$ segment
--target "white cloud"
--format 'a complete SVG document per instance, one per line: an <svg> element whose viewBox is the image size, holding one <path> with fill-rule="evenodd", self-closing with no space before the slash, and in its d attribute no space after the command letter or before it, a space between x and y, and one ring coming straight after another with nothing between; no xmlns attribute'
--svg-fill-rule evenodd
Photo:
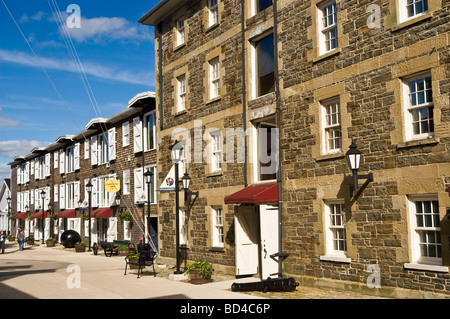
<svg viewBox="0 0 450 319"><path fill-rule="evenodd" d="M17 126L21 123L20 122L9 118L4 117L1 115L2 111L1 107L0 110L0 127L10 127Z"/></svg>
<svg viewBox="0 0 450 319"><path fill-rule="evenodd" d="M131 71L125 71L119 68L106 67L102 65L92 62L86 62L82 64L85 73L96 77L109 80L142 85L149 86L153 85L154 81L153 72L142 72L138 73ZM0 49L0 62L3 61L17 64L25 66L40 68L40 63L42 64L45 69L50 69L70 72L73 73L79 73L78 67L76 65L72 60L67 60L47 58L39 57L40 62L32 55L17 51L12 51Z"/></svg>
<svg viewBox="0 0 450 319"><path fill-rule="evenodd" d="M102 17L89 19L87 18L81 17L81 28L72 28L68 29L71 37L79 42L83 42L91 40L97 41L112 40L123 40L128 42L145 41L151 41L154 39L150 28L142 26L136 23L133 23L123 18L117 17L107 18L109 17Z"/></svg>
<svg viewBox="0 0 450 319"><path fill-rule="evenodd" d="M40 147L45 147L51 144L50 142L42 142L34 140L10 140L8 141L0 141L0 157L6 157L12 159L17 156L23 156L29 154L33 148Z"/></svg>
<svg viewBox="0 0 450 319"><path fill-rule="evenodd" d="M7 163L0 163L0 184L2 183L5 178L10 178L10 166L7 165Z"/></svg>

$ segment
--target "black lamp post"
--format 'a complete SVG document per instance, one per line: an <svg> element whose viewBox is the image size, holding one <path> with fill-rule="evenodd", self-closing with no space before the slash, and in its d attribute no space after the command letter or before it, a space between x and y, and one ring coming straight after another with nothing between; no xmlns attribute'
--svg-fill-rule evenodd
<svg viewBox="0 0 450 319"><path fill-rule="evenodd" d="M7 227L7 235L11 234L10 233L10 219L11 205L10 207L11 201L11 197L7 197L8 210Z"/></svg>
<svg viewBox="0 0 450 319"><path fill-rule="evenodd" d="M179 163L181 159L181 154L182 146L175 140L175 144L170 147L172 158L175 164L175 192L176 226L176 270L173 274L181 274L180 267L180 253L179 249L180 237L179 230L180 232L179 225L179 172Z"/></svg>
<svg viewBox="0 0 450 319"><path fill-rule="evenodd" d="M88 193L88 219L89 235L88 252L91 252L91 195L93 186L91 182L91 180L89 180L89 181L85 186Z"/></svg>
<svg viewBox="0 0 450 319"><path fill-rule="evenodd" d="M349 167L352 171L353 175L353 190L356 190L358 187L358 179L366 179L370 182L374 181L373 180L373 173L370 173L366 175L358 175L359 165L360 167L361 151L357 150L357 146L353 140L351 146L350 144L350 148L347 152L346 155L348 162Z"/></svg>
<svg viewBox="0 0 450 319"><path fill-rule="evenodd" d="M42 203L42 221L41 228L42 236L41 243L44 244L44 228L45 212L44 208L45 202L45 197L46 193L43 189L40 194L41 195Z"/></svg>
<svg viewBox="0 0 450 319"><path fill-rule="evenodd" d="M147 232L150 233L149 220L150 222L150 208L151 200L150 196L151 192L151 189L150 189L154 173L148 169L147 170L144 174L145 180L146 178L147 188L147 202L148 208L147 215ZM145 235L145 230L144 232L144 237Z"/></svg>

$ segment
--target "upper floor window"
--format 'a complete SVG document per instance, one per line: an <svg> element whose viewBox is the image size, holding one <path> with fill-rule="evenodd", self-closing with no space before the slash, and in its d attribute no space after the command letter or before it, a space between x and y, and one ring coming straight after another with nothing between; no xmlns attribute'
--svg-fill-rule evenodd
<svg viewBox="0 0 450 319"><path fill-rule="evenodd" d="M224 232L223 211L221 207L217 207L212 209L212 223L213 221L212 242L214 247L224 247Z"/></svg>
<svg viewBox="0 0 450 319"><path fill-rule="evenodd" d="M181 19L176 22L177 41L177 46L179 46L185 43L185 23L184 19Z"/></svg>
<svg viewBox="0 0 450 319"><path fill-rule="evenodd" d="M217 172L221 170L222 156L222 142L221 133L220 131L216 131L211 133L212 142L211 143L211 171L213 172Z"/></svg>
<svg viewBox="0 0 450 319"><path fill-rule="evenodd" d="M269 93L274 92L275 88L274 49L274 41L273 34L270 34L262 39L255 42L255 46L257 57L256 65L257 75L257 96L262 96Z"/></svg>
<svg viewBox="0 0 450 319"><path fill-rule="evenodd" d="M177 107L177 111L180 112L186 109L186 76L184 75L182 75L177 78L178 88L178 96Z"/></svg>
<svg viewBox="0 0 450 319"><path fill-rule="evenodd" d="M405 94L405 110L406 136L408 140L421 139L433 136L434 131L433 108L432 85L432 80L430 74L425 74L404 80Z"/></svg>
<svg viewBox="0 0 450 319"><path fill-rule="evenodd" d="M122 146L124 147L129 145L130 139L130 133L129 122L127 121L122 124Z"/></svg>
<svg viewBox="0 0 450 319"><path fill-rule="evenodd" d="M104 164L109 162L109 151L108 136L108 132L104 132L106 133L99 135L99 140L100 146L99 148L100 152L99 156L100 160L100 164Z"/></svg>
<svg viewBox="0 0 450 319"><path fill-rule="evenodd" d="M210 97L211 99L215 98L219 96L220 82L220 67L219 58L216 58L210 61Z"/></svg>
<svg viewBox="0 0 450 319"><path fill-rule="evenodd" d="M336 49L338 46L337 16L337 10L336 1L330 1L332 2L327 2L319 6L318 14L319 28L320 31L319 36L319 40L320 54L323 54L332 50Z"/></svg>
<svg viewBox="0 0 450 319"><path fill-rule="evenodd" d="M144 134L145 142L144 147L145 145L145 151L152 150L156 148L156 116L155 112L152 112L145 115L144 116Z"/></svg>
<svg viewBox="0 0 450 319"><path fill-rule="evenodd" d="M209 21L209 27L218 24L219 20L219 15L218 0L208 0Z"/></svg>
<svg viewBox="0 0 450 319"><path fill-rule="evenodd" d="M339 99L327 100L329 101L322 102L323 120L323 145L324 153L331 153L339 151L342 149L342 132L340 120L340 110Z"/></svg>
<svg viewBox="0 0 450 319"><path fill-rule="evenodd" d="M255 0L256 9L256 13L260 12L272 6L273 4L273 0Z"/></svg>
<svg viewBox="0 0 450 319"><path fill-rule="evenodd" d="M75 147L73 146L66 148L66 165L67 165L66 169L66 173L74 172L75 170Z"/></svg>
<svg viewBox="0 0 450 319"><path fill-rule="evenodd" d="M257 164L256 166L258 171L257 171L256 175L259 181L272 180L276 179L277 173L277 131L275 118L271 118L261 122L256 123L257 147Z"/></svg>

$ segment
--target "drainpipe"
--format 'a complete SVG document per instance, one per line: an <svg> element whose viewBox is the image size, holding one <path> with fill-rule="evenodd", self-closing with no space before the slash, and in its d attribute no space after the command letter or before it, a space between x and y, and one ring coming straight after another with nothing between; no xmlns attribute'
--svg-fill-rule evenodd
<svg viewBox="0 0 450 319"><path fill-rule="evenodd" d="M243 111L242 116L243 120L244 142L244 187L247 187L248 183L247 170L247 139L246 132L247 128L246 117L247 113L246 112L246 75L245 62L246 64L245 55L245 0L241 0L241 42L242 50L241 48L242 71L242 97Z"/></svg>
<svg viewBox="0 0 450 319"><path fill-rule="evenodd" d="M273 9L274 31L274 62L275 84L276 109L276 113L278 136L278 172L277 176L278 190L278 232L279 250L277 255L278 259L278 277L282 279L282 264L283 260L287 255L283 253L282 246L282 203L281 162L281 133L280 129L281 125L280 94L279 82L278 49L277 45L278 43L278 33L277 10L277 0L273 0Z"/></svg>
<svg viewBox="0 0 450 319"><path fill-rule="evenodd" d="M162 58L162 22L160 22L157 27L158 29L159 42L158 45L158 62L159 74L158 78L159 88L159 111L160 125L160 129L162 132L163 128L163 74L162 67L163 63Z"/></svg>

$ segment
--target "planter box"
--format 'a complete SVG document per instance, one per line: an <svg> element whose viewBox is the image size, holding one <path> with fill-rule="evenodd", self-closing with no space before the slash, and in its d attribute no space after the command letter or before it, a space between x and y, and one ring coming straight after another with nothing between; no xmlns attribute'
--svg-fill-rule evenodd
<svg viewBox="0 0 450 319"><path fill-rule="evenodd" d="M55 245L55 241L48 241L50 242L46 242L47 247L54 247Z"/></svg>
<svg viewBox="0 0 450 319"><path fill-rule="evenodd" d="M193 284L203 284L211 282L211 278L205 278L201 275L200 275L199 271L194 269L195 270L190 270L189 274L190 282Z"/></svg>
<svg viewBox="0 0 450 319"><path fill-rule="evenodd" d="M140 267L136 265L129 264L129 268L132 269L137 269ZM139 258L133 258L128 260L131 262L136 263L139 261Z"/></svg>
<svg viewBox="0 0 450 319"><path fill-rule="evenodd" d="M127 249L125 250L117 250L119 256L126 256L131 252Z"/></svg>
<svg viewBox="0 0 450 319"><path fill-rule="evenodd" d="M84 252L86 251L86 247L82 246L75 246L75 251L78 252Z"/></svg>
<svg viewBox="0 0 450 319"><path fill-rule="evenodd" d="M15 241L15 237L11 237L13 238L8 238L8 241L11 242Z"/></svg>

